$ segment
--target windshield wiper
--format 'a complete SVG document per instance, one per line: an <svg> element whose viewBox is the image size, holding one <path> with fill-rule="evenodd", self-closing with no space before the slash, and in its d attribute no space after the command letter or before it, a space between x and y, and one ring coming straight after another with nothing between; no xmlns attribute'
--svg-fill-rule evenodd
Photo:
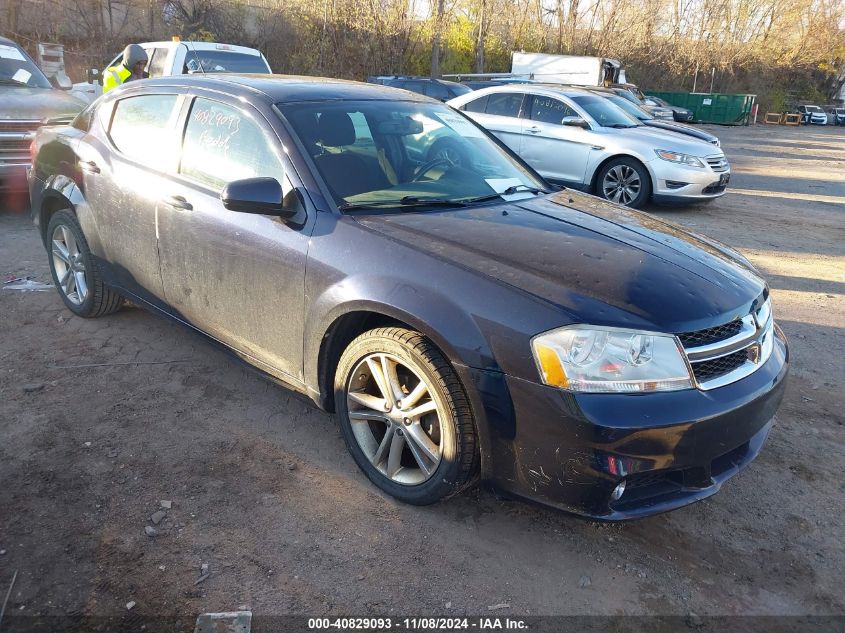
<svg viewBox="0 0 845 633"><path fill-rule="evenodd" d="M5 85L20 85L28 87L28 83L11 78L0 78L0 84Z"/></svg>
<svg viewBox="0 0 845 633"><path fill-rule="evenodd" d="M615 129L626 129L638 127L637 125L619 124L614 124L606 126Z"/></svg>
<svg viewBox="0 0 845 633"><path fill-rule="evenodd" d="M438 198L422 198L415 196L406 196L398 200L379 201L356 203L347 203L343 204L338 207L340 211L346 211L364 209L397 208L401 210L412 208L432 206L449 207L456 208L466 206L465 202L461 201Z"/></svg>
<svg viewBox="0 0 845 633"><path fill-rule="evenodd" d="M495 199L507 195L511 195L523 192L531 193L536 195L552 193L552 192L541 189L530 187L526 185L513 185L500 192L463 200L462 203L469 204L481 202Z"/></svg>

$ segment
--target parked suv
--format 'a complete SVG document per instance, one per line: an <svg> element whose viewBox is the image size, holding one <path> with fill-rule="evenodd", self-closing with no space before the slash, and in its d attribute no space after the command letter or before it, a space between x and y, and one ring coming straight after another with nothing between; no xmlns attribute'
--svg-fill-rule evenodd
<svg viewBox="0 0 845 633"><path fill-rule="evenodd" d="M759 454L784 391L788 362L787 346L773 319L768 286L746 259L728 248L642 214L572 191L557 191L479 126L443 103L392 88L329 79L199 75L138 81L106 94L68 126L39 131L31 183L33 217L43 239L56 288L65 306L80 317L102 317L120 309L122 296L200 331L335 414L353 460L376 486L406 503L427 504L459 492L481 477L511 493L585 515L616 521L666 511L710 496ZM444 128L441 137L459 143L467 161L460 167L443 160L414 161L407 146L427 126Z"/></svg>
<svg viewBox="0 0 845 633"><path fill-rule="evenodd" d="M802 124L826 125L828 122L827 114L818 106L814 105L800 105L797 107L797 111L802 117Z"/></svg>
<svg viewBox="0 0 845 633"><path fill-rule="evenodd" d="M30 144L37 128L46 122L67 123L84 108L85 104L62 89L54 87L25 51L12 40L0 37L0 212L17 197L27 191L26 171L30 163Z"/></svg>
<svg viewBox="0 0 845 633"><path fill-rule="evenodd" d="M472 88L460 83L446 80L426 77L406 76L369 76L366 81L373 83L399 88L426 95L441 101L445 101L472 91Z"/></svg>
<svg viewBox="0 0 845 633"><path fill-rule="evenodd" d="M711 144L682 135L645 126L607 99L584 89L545 84L526 84L518 86L484 88L448 102L492 132L547 179L589 192L626 206L639 207L651 199L660 202L689 202L711 199L724 194L730 178L730 166L722 151Z"/></svg>
<svg viewBox="0 0 845 633"><path fill-rule="evenodd" d="M845 107L837 106L830 106L825 109L827 116L827 124L832 125L845 125Z"/></svg>

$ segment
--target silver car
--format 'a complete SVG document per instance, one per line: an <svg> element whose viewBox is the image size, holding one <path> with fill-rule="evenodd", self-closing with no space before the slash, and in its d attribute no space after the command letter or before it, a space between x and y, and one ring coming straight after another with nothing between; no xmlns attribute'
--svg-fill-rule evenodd
<svg viewBox="0 0 845 633"><path fill-rule="evenodd" d="M730 178L730 166L723 152L711 144L674 133L645 126L608 100L582 89L547 85L523 84L486 88L449 100L449 104L465 113L493 133L548 180L593 193L612 201L637 208L650 200L667 203L690 202L715 198L724 194ZM459 147L442 148L445 158L460 157Z"/></svg>

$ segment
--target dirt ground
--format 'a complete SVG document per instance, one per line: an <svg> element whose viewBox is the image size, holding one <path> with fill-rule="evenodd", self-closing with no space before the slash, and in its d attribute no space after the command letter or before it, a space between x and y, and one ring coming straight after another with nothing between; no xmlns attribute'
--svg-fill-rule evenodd
<svg viewBox="0 0 845 633"><path fill-rule="evenodd" d="M478 490L426 509L402 505L378 492L354 466L333 419L301 397L273 385L184 328L135 308L96 321L72 317L55 292L0 291L0 600L18 571L6 615L120 614L134 601L134 613L187 615L249 607L257 615L655 614L668 615L845 615L845 482L845 397L845 128L714 128L734 168L731 190L723 199L698 207L649 209L655 214L739 248L767 276L773 292L775 316L791 341L792 369L787 394L771 436L759 459L714 497L673 513L626 524L600 524ZM49 281L46 255L26 215L0 214L0 271ZM144 532L163 499L173 503L151 538ZM203 563L211 575L197 585Z"/></svg>

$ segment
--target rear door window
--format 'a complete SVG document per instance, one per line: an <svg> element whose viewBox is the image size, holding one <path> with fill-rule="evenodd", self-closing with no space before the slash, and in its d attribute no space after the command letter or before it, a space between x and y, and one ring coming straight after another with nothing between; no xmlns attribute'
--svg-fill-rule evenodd
<svg viewBox="0 0 845 633"><path fill-rule="evenodd" d="M109 137L120 152L133 159L150 166L161 165L163 156L167 156L178 150L178 138L175 128L179 110L177 106L179 99L178 95L143 95L117 100L109 131Z"/></svg>
<svg viewBox="0 0 845 633"><path fill-rule="evenodd" d="M284 171L277 155L271 148L271 142L256 121L239 108L203 98L195 98L185 129L179 173L217 190L222 189L226 183L236 180L255 177L272 177L284 184Z"/></svg>
<svg viewBox="0 0 845 633"><path fill-rule="evenodd" d="M484 113L486 109L489 97L487 95L474 99L466 103L461 109L468 112Z"/></svg>
<svg viewBox="0 0 845 633"><path fill-rule="evenodd" d="M489 95L485 111L488 114L515 118L519 116L520 111L524 95L523 93L494 93Z"/></svg>

